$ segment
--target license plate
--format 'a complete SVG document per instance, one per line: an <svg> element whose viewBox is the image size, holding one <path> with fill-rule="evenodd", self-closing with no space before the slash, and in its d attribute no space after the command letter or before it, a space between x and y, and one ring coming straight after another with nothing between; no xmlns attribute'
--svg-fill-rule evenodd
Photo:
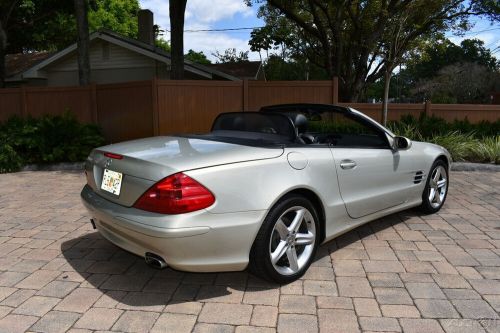
<svg viewBox="0 0 500 333"><path fill-rule="evenodd" d="M123 174L118 172L116 172L105 168L104 172L101 187L102 190L106 191L118 196L120 193L121 186Z"/></svg>

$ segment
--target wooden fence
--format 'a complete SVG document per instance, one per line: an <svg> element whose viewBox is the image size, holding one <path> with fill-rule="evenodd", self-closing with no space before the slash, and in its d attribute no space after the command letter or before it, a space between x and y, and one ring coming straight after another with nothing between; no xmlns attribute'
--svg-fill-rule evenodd
<svg viewBox="0 0 500 333"><path fill-rule="evenodd" d="M68 110L74 113L80 121L95 123L101 127L107 142L116 142L125 140L165 134L208 131L214 118L221 112L258 110L261 106L284 103L319 103L349 105L375 119L380 121L382 104L354 103L347 104L338 102L338 80L328 81L275 81L271 82L255 81L178 81L156 80L116 84L94 85L83 87L27 87L8 89L0 89L0 122L14 115L37 117L44 114L61 114ZM466 118L474 124L483 120L496 121L500 119L500 105L423 104L389 104L389 120L398 120L401 116L410 114L417 117L422 113L441 117L449 121Z"/></svg>

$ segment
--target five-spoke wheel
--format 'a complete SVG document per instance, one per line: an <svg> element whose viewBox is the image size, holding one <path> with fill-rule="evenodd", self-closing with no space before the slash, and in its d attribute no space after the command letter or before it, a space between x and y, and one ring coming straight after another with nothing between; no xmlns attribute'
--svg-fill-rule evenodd
<svg viewBox="0 0 500 333"><path fill-rule="evenodd" d="M309 200L299 195L289 195L281 200L271 209L259 231L251 250L249 268L255 274L266 279L281 283L288 283L303 275L313 260L319 241L319 219L315 208Z"/></svg>
<svg viewBox="0 0 500 333"><path fill-rule="evenodd" d="M283 275L289 275L297 273L309 260L314 248L316 236L316 227L312 215L307 208L299 206L295 206L286 210L275 223L269 244L269 254L274 268Z"/></svg>
<svg viewBox="0 0 500 333"><path fill-rule="evenodd" d="M421 208L424 212L429 213L434 213L438 211L442 206L446 198L448 187L448 172L447 165L441 160L436 160L431 168L424 191L422 197L422 203Z"/></svg>

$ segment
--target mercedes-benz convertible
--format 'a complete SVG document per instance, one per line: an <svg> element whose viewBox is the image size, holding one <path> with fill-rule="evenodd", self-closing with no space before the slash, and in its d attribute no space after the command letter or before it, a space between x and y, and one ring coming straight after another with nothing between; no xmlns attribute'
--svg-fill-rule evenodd
<svg viewBox="0 0 500 333"><path fill-rule="evenodd" d="M436 213L445 202L448 188L451 157L445 149L433 144L413 141L394 134L370 118L352 108L329 105L296 104L265 107L258 112L233 112L219 114L208 134L161 136L108 145L93 150L85 163L87 182L81 193L82 200L92 216L91 222L101 235L118 246L144 258L148 264L158 268L169 266L177 270L201 272L249 270L258 276L281 283L293 281L303 275L313 261L319 245L363 224L389 214L418 206L424 214Z"/></svg>

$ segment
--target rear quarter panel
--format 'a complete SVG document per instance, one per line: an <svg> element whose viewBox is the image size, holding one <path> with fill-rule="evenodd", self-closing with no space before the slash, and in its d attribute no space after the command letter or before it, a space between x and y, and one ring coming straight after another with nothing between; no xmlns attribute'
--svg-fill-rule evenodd
<svg viewBox="0 0 500 333"><path fill-rule="evenodd" d="M210 213L217 214L258 210L269 210L278 200L291 191L298 189L307 189L315 193L322 203L326 222L326 235L333 233L337 225L348 220L343 202L340 195L335 168L331 152L327 147L313 148L286 148L284 154L278 158L256 161L238 163L193 170L185 172L208 188L217 197L214 205L207 209ZM289 153L299 153L308 161L304 169L299 170L292 168L288 161ZM331 222L335 221L335 225Z"/></svg>

